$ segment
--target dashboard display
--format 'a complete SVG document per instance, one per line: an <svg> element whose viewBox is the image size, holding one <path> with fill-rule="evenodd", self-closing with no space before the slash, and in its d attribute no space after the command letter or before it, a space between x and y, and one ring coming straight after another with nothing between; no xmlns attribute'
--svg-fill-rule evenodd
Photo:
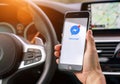
<svg viewBox="0 0 120 84"><path fill-rule="evenodd" d="M91 12L91 24L94 30L95 29L120 29L120 2L110 2L108 3L93 3L90 5L88 5L88 7Z"/></svg>

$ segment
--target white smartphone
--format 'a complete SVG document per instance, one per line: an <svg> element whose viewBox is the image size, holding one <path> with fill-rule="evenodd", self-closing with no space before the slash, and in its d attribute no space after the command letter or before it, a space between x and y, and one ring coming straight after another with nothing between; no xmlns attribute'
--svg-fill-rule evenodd
<svg viewBox="0 0 120 84"><path fill-rule="evenodd" d="M61 53L60 60L58 66L60 70L75 71L80 71L82 70L84 54L86 42L86 33L88 29L89 25L89 12L67 12L65 15L64 25L63 30L63 35L62 42Z"/></svg>

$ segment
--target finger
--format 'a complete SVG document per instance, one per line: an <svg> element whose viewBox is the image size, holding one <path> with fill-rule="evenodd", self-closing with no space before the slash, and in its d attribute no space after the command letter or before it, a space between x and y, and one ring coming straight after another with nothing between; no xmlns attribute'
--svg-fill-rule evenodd
<svg viewBox="0 0 120 84"><path fill-rule="evenodd" d="M63 38L63 33L61 35Z"/></svg>
<svg viewBox="0 0 120 84"><path fill-rule="evenodd" d="M59 59L56 59L56 63L59 63Z"/></svg>
<svg viewBox="0 0 120 84"><path fill-rule="evenodd" d="M60 51L61 49L61 44L59 44L54 47L54 48L56 51Z"/></svg>
<svg viewBox="0 0 120 84"><path fill-rule="evenodd" d="M60 55L60 52L59 51L55 51L54 54L58 59Z"/></svg>

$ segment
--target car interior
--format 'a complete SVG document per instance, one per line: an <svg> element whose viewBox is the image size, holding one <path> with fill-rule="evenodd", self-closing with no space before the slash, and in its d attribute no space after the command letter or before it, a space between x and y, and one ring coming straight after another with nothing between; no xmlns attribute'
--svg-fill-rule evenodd
<svg viewBox="0 0 120 84"><path fill-rule="evenodd" d="M65 13L69 11L89 11L91 15L90 16L90 26L92 29L94 37L98 55L99 55L99 60L103 73L105 76L107 84L120 84L120 28L120 1L118 0L97 0L91 1L91 0L74 3L64 3L48 0L0 0L0 56L0 84L56 84L82 84L72 72L62 71L58 69L58 65L57 65L55 56L54 55L54 46L57 44L61 43L63 29L64 19Z"/></svg>

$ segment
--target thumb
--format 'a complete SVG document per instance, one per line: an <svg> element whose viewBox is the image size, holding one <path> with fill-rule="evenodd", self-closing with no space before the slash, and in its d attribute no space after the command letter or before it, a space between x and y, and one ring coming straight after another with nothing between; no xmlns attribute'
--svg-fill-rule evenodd
<svg viewBox="0 0 120 84"><path fill-rule="evenodd" d="M86 49L84 59L84 66L88 66L87 67L83 69L87 70L92 69L92 68L96 68L96 67L98 64L98 56L95 44L93 35L92 34L92 30L88 30L86 37L87 42L86 45Z"/></svg>
<svg viewBox="0 0 120 84"><path fill-rule="evenodd" d="M86 38L87 40L87 49L91 49L90 50L94 48L96 49L94 39L93 35L92 30L88 30Z"/></svg>

